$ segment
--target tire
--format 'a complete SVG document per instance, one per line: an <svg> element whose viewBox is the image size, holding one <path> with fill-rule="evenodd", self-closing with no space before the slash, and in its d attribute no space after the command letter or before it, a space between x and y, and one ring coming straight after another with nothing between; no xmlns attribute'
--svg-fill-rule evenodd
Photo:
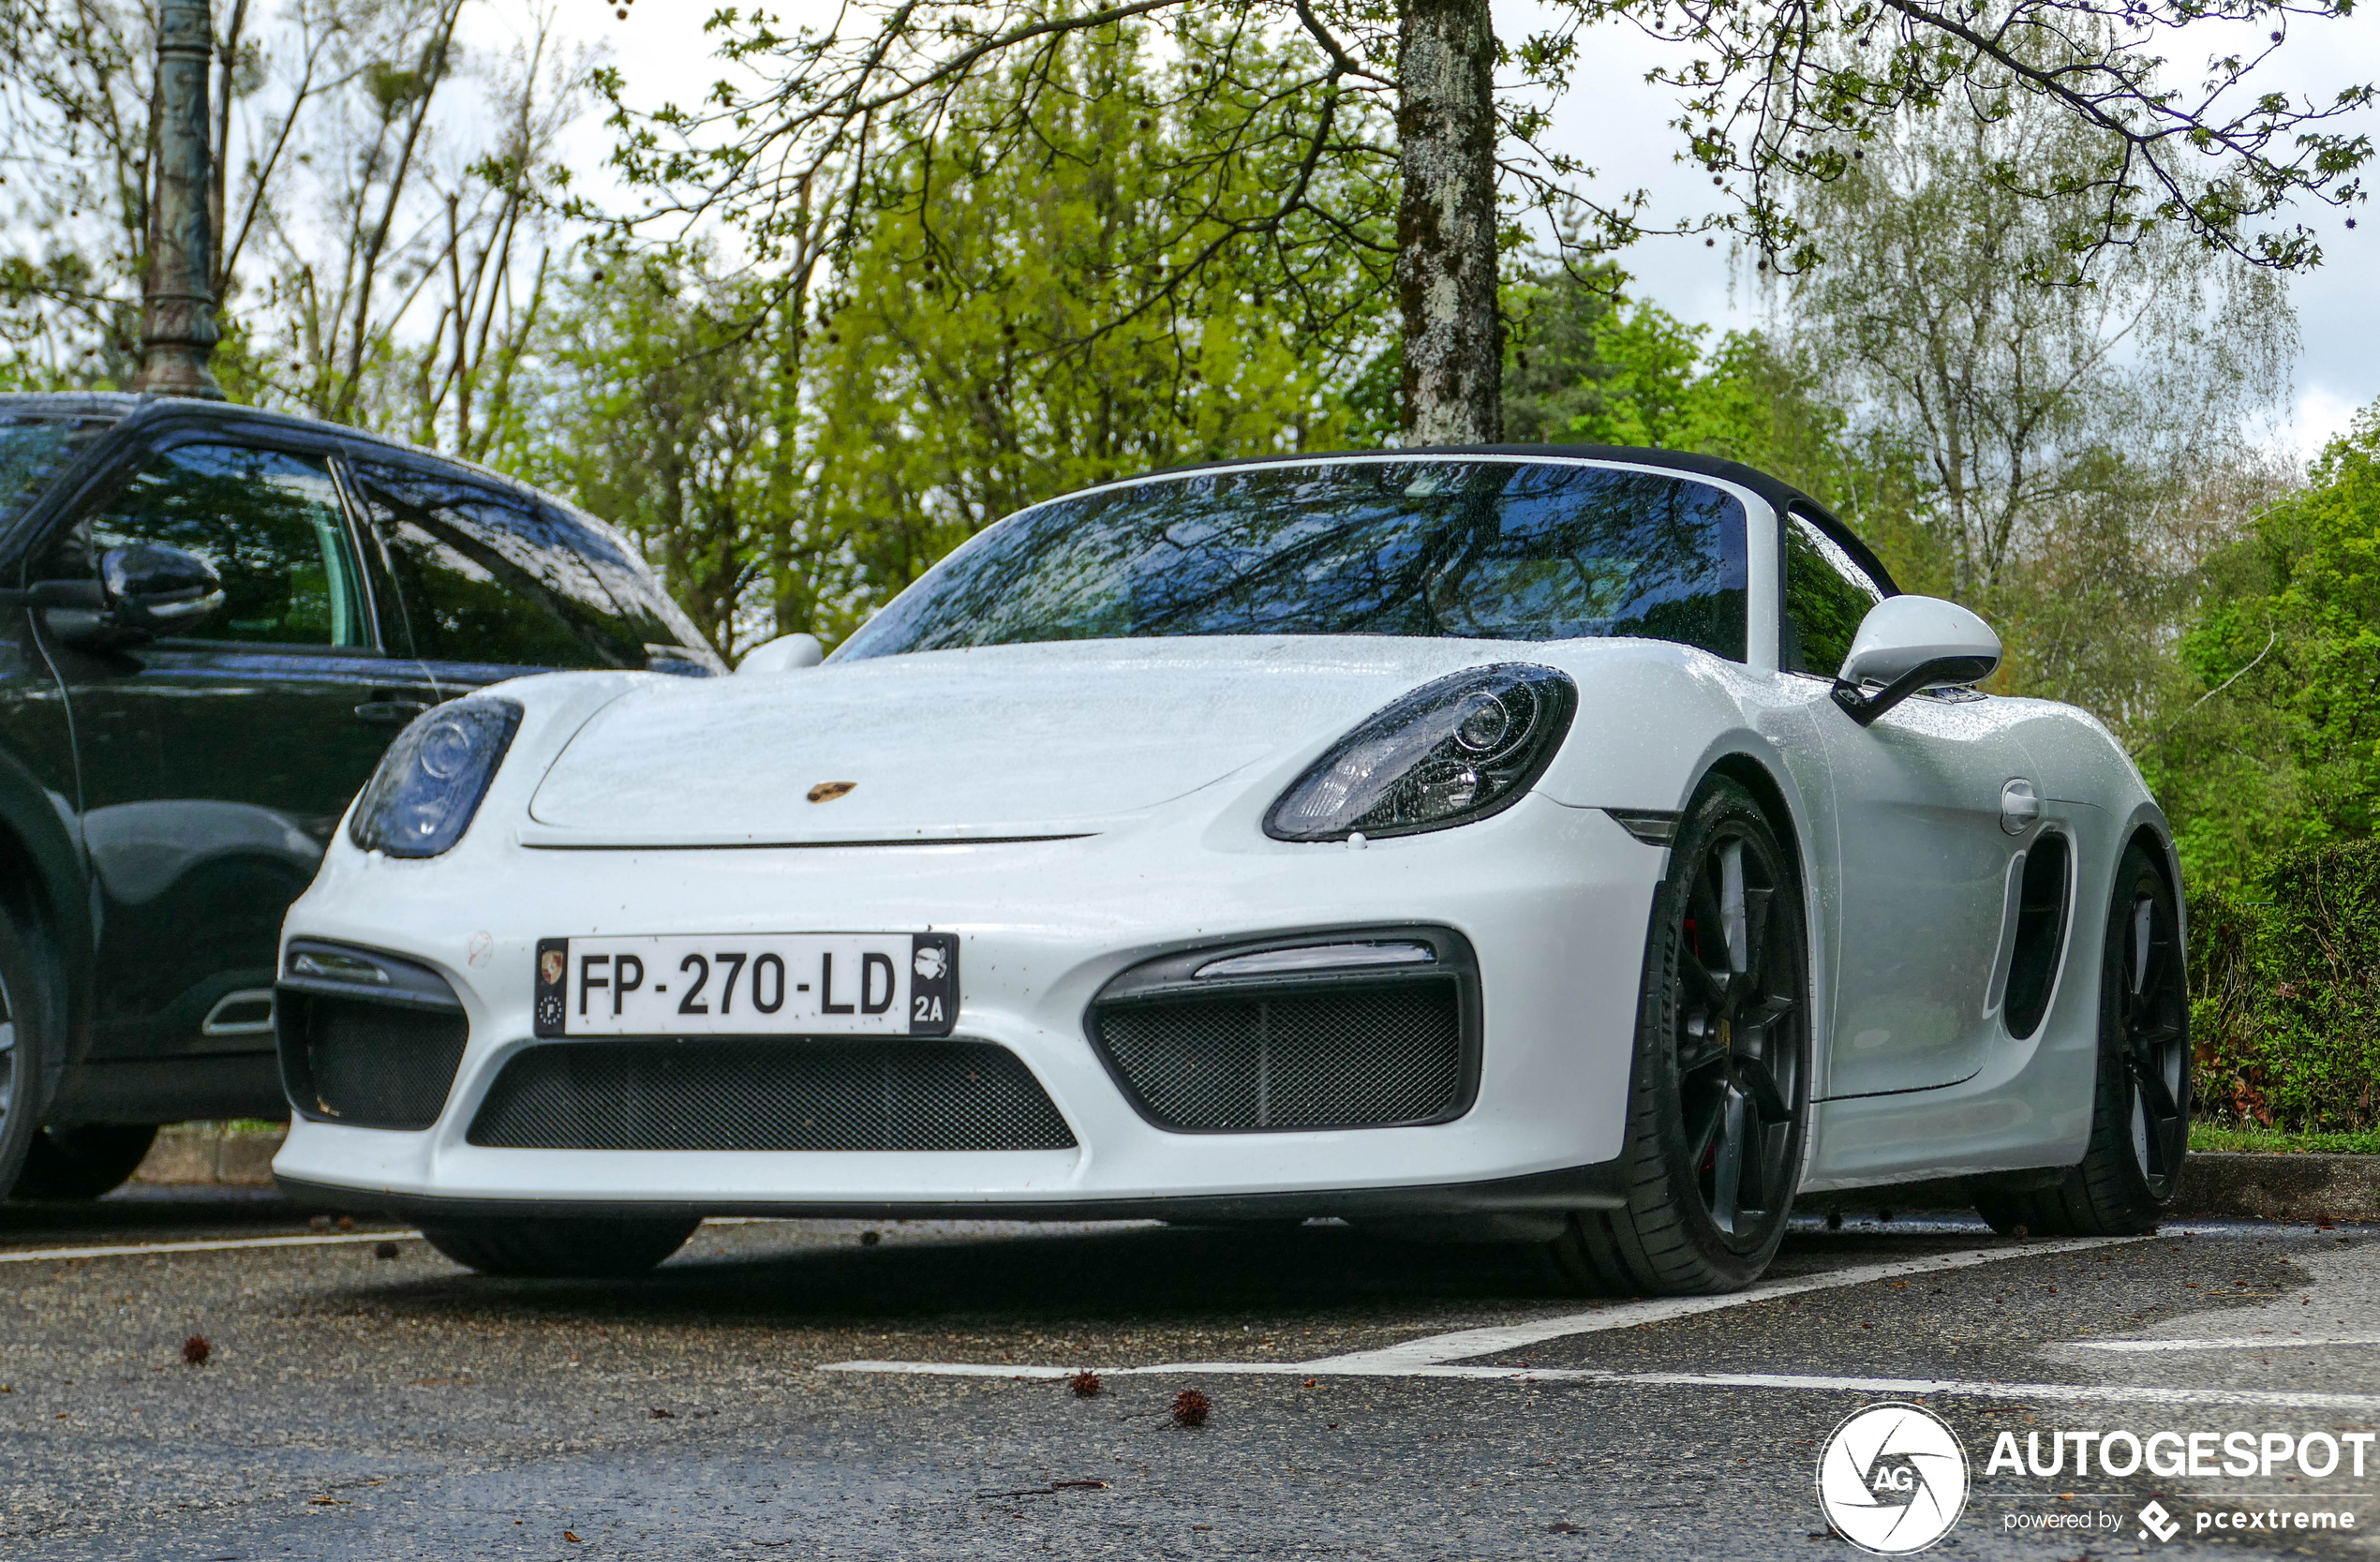
<svg viewBox="0 0 2380 1562"><path fill-rule="evenodd" d="M155 1125L86 1124L69 1129L45 1127L33 1139L11 1196L19 1199L85 1200L99 1198L128 1181L146 1155L158 1131Z"/></svg>
<svg viewBox="0 0 2380 1562"><path fill-rule="evenodd" d="M485 1275L520 1278L620 1278L647 1272L678 1250L700 1224L700 1219L619 1219L522 1216L423 1223L423 1237L448 1258Z"/></svg>
<svg viewBox="0 0 2380 1562"><path fill-rule="evenodd" d="M39 1119L52 1064L61 1054L65 1036L64 985L54 955L43 933L13 909L0 905L0 1198L13 1192L42 1131Z"/></svg>
<svg viewBox="0 0 2380 1562"><path fill-rule="evenodd" d="M1810 1077L1808 956L1798 868L1749 792L1717 777L1706 783L1680 822L1648 936L1622 1160L1627 1201L1622 1208L1574 1212L1547 1251L1560 1272L1573 1286L1599 1294L1696 1294L1737 1290L1760 1277L1782 1240L1805 1154Z"/></svg>
<svg viewBox="0 0 2380 1562"><path fill-rule="evenodd" d="M2151 855L2135 842L2120 858L2101 953L2098 1059L2090 1138L2084 1159L2044 1185L2014 1190L1985 1183L1974 1189L1978 1212L2001 1234L2117 1236L2153 1232L2178 1187L2186 1157L2192 1083L2185 962L2173 887Z"/></svg>

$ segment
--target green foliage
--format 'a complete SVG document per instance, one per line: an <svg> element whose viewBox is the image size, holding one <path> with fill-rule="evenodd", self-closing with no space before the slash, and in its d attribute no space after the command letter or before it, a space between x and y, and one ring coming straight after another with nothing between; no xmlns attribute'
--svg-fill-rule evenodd
<svg viewBox="0 0 2380 1562"><path fill-rule="evenodd" d="M2294 320L2273 279L2163 226L2117 248L2087 257L2066 244L2100 197L2066 179L2107 149L2104 134L2044 102L2017 97L1980 119L1963 100L1904 115L1856 145L1831 176L1793 186L1794 219L1828 263L1773 283L1781 357L1820 371L1809 401L1848 415L1843 445L1886 481L1889 498L1852 509L1905 587L1965 602L1995 625L2007 650L1995 690L2067 701L2092 710L2129 745L2150 736L2173 707L2173 644L2199 589L2199 563L2232 535L2269 474L2248 437L2252 418L2284 392Z"/></svg>
<svg viewBox="0 0 2380 1562"><path fill-rule="evenodd" d="M1938 120L1919 123L1807 207L1807 218L1857 264L1780 289L1771 328L1718 337L1628 294L1629 277L1614 264L1525 270L1505 290L1510 330L1505 390L1508 437L1682 449L1735 458L1801 486L1868 540L1904 589L1968 602L1998 628L2007 651L1995 691L2070 701L2095 712L2129 744L2148 740L2190 696L2173 647L2205 580L2199 563L2276 484L2237 444L2239 422L2270 365L2255 352L2210 338L2211 322L2269 300L2253 281L2207 276L2205 256L2164 248L2103 263L2103 288L2060 292L2024 281L2015 260L2050 242L2053 216L1986 186L1979 160L1999 150L2038 173L2067 143L2030 126L1978 133ZM2137 336L2163 367L2125 367L2117 348Z"/></svg>
<svg viewBox="0 0 2380 1562"><path fill-rule="evenodd" d="M778 289L761 277L718 277L711 255L698 250L599 254L598 263L562 282L556 335L537 373L540 383L497 459L528 480L564 493L641 540L678 602L722 655L733 655L755 639L806 624L820 586L819 552L833 545L799 518L798 342L776 306ZM775 599L776 615L747 611L754 595Z"/></svg>
<svg viewBox="0 0 2380 1562"><path fill-rule="evenodd" d="M1394 373L1378 382L1387 297L1364 264L1297 226L1242 234L1231 214L1265 198L1267 172L1249 159L1211 155L1252 109L1209 81L1216 39L1177 34L1161 53L1146 30L1108 28L1035 67L1030 114L1017 117L1018 82L987 77L956 97L938 136L880 171L843 248L813 270L730 271L711 250L613 248L558 285L556 327L507 405L519 404L489 459L569 494L642 539L675 595L725 655L777 632L808 630L831 644L977 528L1030 504L1085 486L1188 462L1375 442L1393 409ZM1349 114L1345 155L1323 159L1316 181L1356 179L1377 125ZM1287 67L1263 43L1234 41L1238 67L1262 77ZM1173 278L1146 299L1152 274Z"/></svg>
<svg viewBox="0 0 2380 1562"><path fill-rule="evenodd" d="M2186 869L2200 881L2238 884L2252 878L2261 861L2297 845L2369 840L2380 816L2380 405L2375 405L2313 465L2307 486L2264 508L2245 536L2209 561L2205 592L2179 648L2190 705L2143 757L2144 769L2174 819Z"/></svg>
<svg viewBox="0 0 2380 1562"><path fill-rule="evenodd" d="M2193 1123L2189 1140L2192 1153L2217 1153L2365 1154L2380 1153L2380 1130L2307 1134L2201 1121Z"/></svg>
<svg viewBox="0 0 2380 1562"><path fill-rule="evenodd" d="M1382 334L1386 302L1357 254L1331 260L1318 232L1286 235L1302 257L1290 272L1273 243L1235 239L1228 212L1262 201L1268 171L1231 158L1210 163L1186 216L1183 172L1246 108L1187 89L1183 79L1205 80L1210 44L1193 35L1183 57L1159 60L1137 32L1108 28L1034 70L1030 138L1014 134L1003 106L1021 83L988 81L961 97L941 138L885 175L891 191L928 193L887 200L859 242L842 257L804 346L804 506L814 523L841 541L852 575L842 602L820 598L807 627L830 642L976 529L1028 504L1083 486L1194 461L1345 446L1369 418L1342 390ZM1267 45L1238 39L1238 68L1261 77ZM1326 163L1316 178L1352 177L1341 164ZM1152 277L1175 279L1149 297Z"/></svg>
<svg viewBox="0 0 2380 1562"><path fill-rule="evenodd" d="M1717 445L1751 443L1751 424L1732 382L1748 359L1763 351L1760 338L1731 335L1707 363L1702 346L1709 328L1683 322L1656 305L1626 296L1629 275L1607 260L1583 273L1557 266L1525 271L1504 290L1508 326L1504 406L1507 439L1519 442L1568 442L1706 451Z"/></svg>
<svg viewBox="0 0 2380 1562"><path fill-rule="evenodd" d="M1942 572L1929 534L1917 521L1921 482L1911 454L1890 438L1856 431L1810 364L1763 332L1730 332L1706 350L1707 327L1685 323L1650 302L1628 297L1629 275L1607 261L1584 273L1557 267L1525 270L1507 288L1508 361L1504 386L1507 438L1517 442L1596 443L1689 451L1743 461L1803 488L1867 538L1907 589L1930 590Z"/></svg>
<svg viewBox="0 0 2380 1562"><path fill-rule="evenodd" d="M1507 361L1501 389L1506 439L1517 443L1588 442L1574 427L1580 421L1605 417L1606 385L1616 370L1606 355L1606 338L1616 322L1628 276L1614 264L1606 262L1580 272L1557 264L1524 268L1502 288Z"/></svg>
<svg viewBox="0 0 2380 1562"><path fill-rule="evenodd" d="M2357 1132L2380 1127L2380 842L2360 841L2285 853L2240 894L2202 887L2192 896L2192 1018L2200 1115L2244 1125L2302 1133Z"/></svg>

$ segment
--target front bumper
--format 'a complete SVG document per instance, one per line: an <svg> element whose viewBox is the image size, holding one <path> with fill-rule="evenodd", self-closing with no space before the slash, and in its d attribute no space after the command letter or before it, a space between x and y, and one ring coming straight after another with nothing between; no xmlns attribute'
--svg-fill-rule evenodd
<svg viewBox="0 0 2380 1562"><path fill-rule="evenodd" d="M299 1118L275 1165L285 1185L320 1201L461 1215L502 1212L790 1213L882 1218L994 1214L1045 1218L1431 1214L1576 1208L1614 1202L1649 905L1665 854L1629 836L1604 813L1533 796L1499 816L1461 829L1350 847L1282 845L1210 819L1173 818L1075 840L996 843L736 850L546 850L485 832L445 858L406 863L337 849L283 934L397 953L439 971L463 1003L470 1033L443 1111L426 1131L387 1131ZM578 1151L472 1146L467 1130L498 1070L534 1037L529 1004L539 938L696 930L721 933L853 929L949 930L960 939L959 1034L1007 1047L1036 1076L1078 1141L1073 1150L976 1152ZM1391 922L1428 923L1461 932L1478 956L1482 1040L1476 1098L1454 1121L1419 1126L1300 1132L1174 1133L1151 1124L1124 1096L1089 1042L1083 1016L1102 986L1124 969L1179 947Z"/></svg>

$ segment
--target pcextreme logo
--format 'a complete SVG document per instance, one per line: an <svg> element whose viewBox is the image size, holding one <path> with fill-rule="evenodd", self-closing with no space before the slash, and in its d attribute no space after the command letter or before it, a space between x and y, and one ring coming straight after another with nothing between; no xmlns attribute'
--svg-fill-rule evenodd
<svg viewBox="0 0 2380 1562"><path fill-rule="evenodd" d="M1966 1503L1970 1477L1966 1452L1955 1433L1939 1418L1919 1406L1887 1401L1856 1411L1837 1426L1822 1449L1816 1474L1821 1509L1839 1534L1863 1550L1881 1555L1908 1555L1932 1546L1956 1524Z"/></svg>

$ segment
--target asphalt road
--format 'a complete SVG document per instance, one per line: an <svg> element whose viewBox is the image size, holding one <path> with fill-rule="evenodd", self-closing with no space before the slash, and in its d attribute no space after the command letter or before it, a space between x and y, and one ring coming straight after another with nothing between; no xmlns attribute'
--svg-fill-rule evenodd
<svg viewBox="0 0 2380 1562"><path fill-rule="evenodd" d="M1844 1417L1875 1401L1922 1401L1957 1434L1972 1473L1961 1517L1931 1555L2040 1558L2254 1551L2364 1555L2380 1525L2379 1441L2380 1359L2380 1229L2213 1226L2095 1247L1999 1242L1978 1227L1907 1219L1797 1230L1763 1294L1720 1304L1589 1303L1557 1294L1527 1260L1493 1250L1399 1244L1338 1226L1245 1230L779 1222L713 1225L651 1278L627 1284L485 1282L413 1240L313 1227L278 1199L199 1198L0 1212L0 1557L52 1559L825 1556L1853 1557L1819 1506L1817 1452ZM2114 1432L2174 1452L2198 1433L2206 1474L2075 1472L2075 1434ZM1183 1428L1171 1411L1186 1389L1210 1402L1205 1425ZM2255 1470L2223 1474L2224 1435L2240 1433ZM1987 1463L2031 1441L2050 1476ZM2297 1512L2346 1514L2354 1530L2292 1528ZM1078 1395L1066 1374L1097 1369L1098 1392ZM203 1366L183 1360L190 1335L209 1343ZM2172 1540L2143 1527L2152 1499Z"/></svg>

